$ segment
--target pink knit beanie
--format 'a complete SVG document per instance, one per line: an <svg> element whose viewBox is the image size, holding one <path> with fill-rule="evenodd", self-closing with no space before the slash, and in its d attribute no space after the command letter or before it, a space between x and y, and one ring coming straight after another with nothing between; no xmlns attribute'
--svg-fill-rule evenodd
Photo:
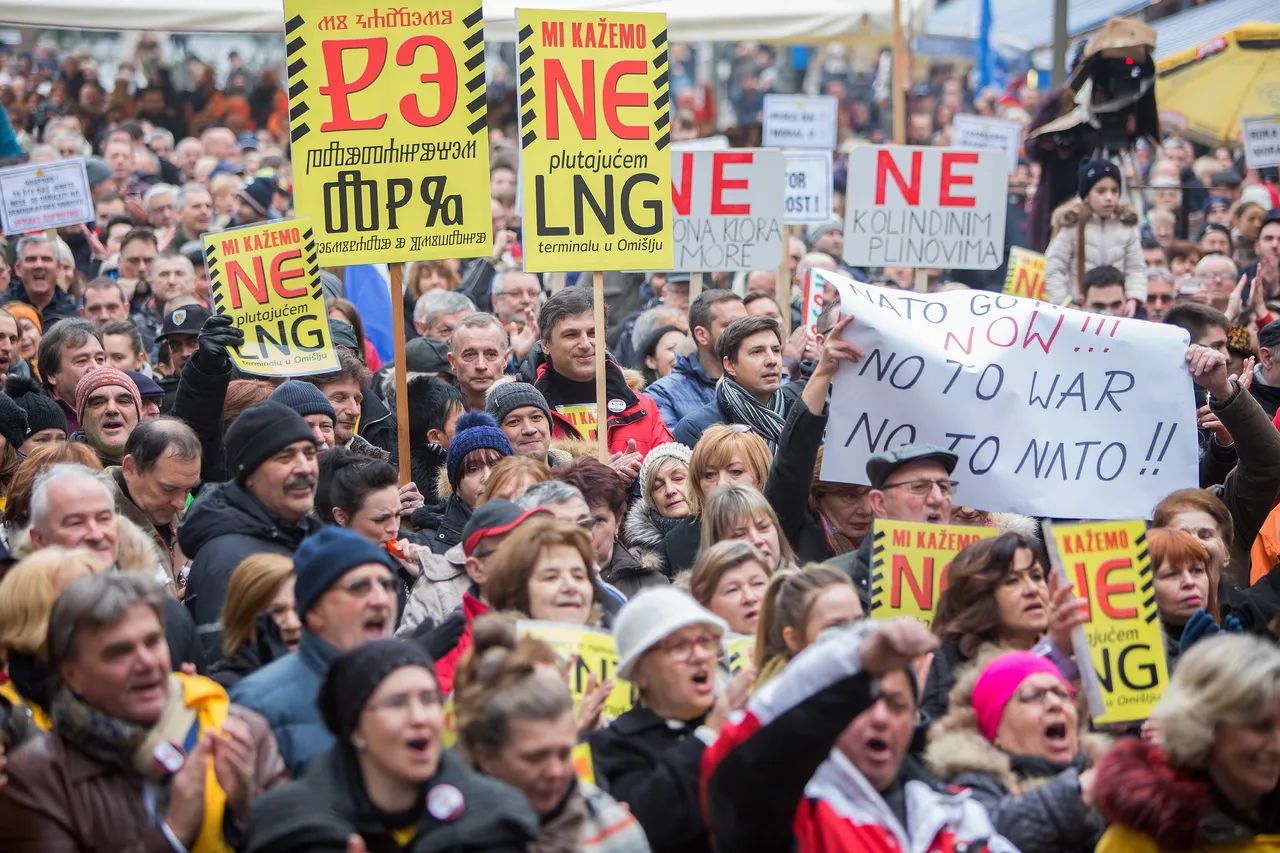
<svg viewBox="0 0 1280 853"><path fill-rule="evenodd" d="M972 701L980 731L987 740L994 742L1005 707L1024 681L1032 675L1040 673L1053 674L1072 692L1072 688L1055 665L1045 658L1030 652L1019 651L1002 655L986 666L975 684Z"/></svg>

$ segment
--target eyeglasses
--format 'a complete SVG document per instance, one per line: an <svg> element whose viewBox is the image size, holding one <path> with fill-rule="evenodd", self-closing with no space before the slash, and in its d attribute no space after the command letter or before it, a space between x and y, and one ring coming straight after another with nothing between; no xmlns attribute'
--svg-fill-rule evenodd
<svg viewBox="0 0 1280 853"><path fill-rule="evenodd" d="M950 496L959 485L958 481L946 480L918 479L894 484L886 484L880 487L880 492L895 488L906 487L913 496L920 497L929 495L936 486L944 496Z"/></svg>
<svg viewBox="0 0 1280 853"><path fill-rule="evenodd" d="M1056 685L1037 689L1030 689L1021 691L1016 694L1018 701L1023 704L1042 704L1046 699L1051 697L1064 704L1070 703L1072 697L1067 688L1061 685Z"/></svg>
<svg viewBox="0 0 1280 853"><path fill-rule="evenodd" d="M694 649L717 656L720 654L721 636L714 634L704 634L694 639L682 637L666 640L658 647L661 651L678 661L687 661L692 660Z"/></svg>
<svg viewBox="0 0 1280 853"><path fill-rule="evenodd" d="M357 599L362 599L368 596L371 592L375 583L389 594L394 595L396 590L396 580L389 576L375 578L360 578L335 587Z"/></svg>
<svg viewBox="0 0 1280 853"><path fill-rule="evenodd" d="M367 709L373 711L388 711L398 714L406 713L416 708L430 711L441 704L440 694L434 690L424 690L417 692L407 692L392 695L368 704Z"/></svg>
<svg viewBox="0 0 1280 853"><path fill-rule="evenodd" d="M742 434L752 433L755 430L749 425L736 423L727 425L732 432Z"/></svg>
<svg viewBox="0 0 1280 853"><path fill-rule="evenodd" d="M1174 298L1173 295L1159 294L1152 294L1147 297L1147 303L1170 304L1174 302Z"/></svg>

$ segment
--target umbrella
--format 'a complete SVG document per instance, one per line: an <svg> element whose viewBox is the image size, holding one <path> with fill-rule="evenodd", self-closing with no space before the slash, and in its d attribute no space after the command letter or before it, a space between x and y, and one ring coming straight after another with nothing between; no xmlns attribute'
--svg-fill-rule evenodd
<svg viewBox="0 0 1280 853"><path fill-rule="evenodd" d="M1162 61L1157 64L1157 94L1161 123L1191 141L1206 145L1237 144L1240 138L1242 118L1280 115L1280 24L1248 23Z"/></svg>

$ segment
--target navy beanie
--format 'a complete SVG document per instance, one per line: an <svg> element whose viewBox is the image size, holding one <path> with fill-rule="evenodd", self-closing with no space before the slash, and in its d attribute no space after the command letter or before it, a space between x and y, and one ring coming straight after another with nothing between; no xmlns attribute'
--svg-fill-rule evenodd
<svg viewBox="0 0 1280 853"><path fill-rule="evenodd" d="M295 596L298 614L304 615L341 576L353 569L363 565L373 563L386 566L394 576L396 568L391 559L381 547L346 528L326 524L316 533L304 539L292 556L296 575Z"/></svg>
<svg viewBox="0 0 1280 853"><path fill-rule="evenodd" d="M451 442L446 459L446 474L451 488L456 489L461 473L462 464L468 454L481 449L492 449L505 457L513 455L513 450L505 434L499 429L496 421L489 415L483 412L468 412L459 417L455 426L455 434Z"/></svg>
<svg viewBox="0 0 1280 853"><path fill-rule="evenodd" d="M1078 176L1078 195L1083 200L1100 180L1108 177L1114 179L1122 189L1123 183L1119 168L1114 162L1104 159L1085 159L1080 166Z"/></svg>
<svg viewBox="0 0 1280 853"><path fill-rule="evenodd" d="M268 399L286 405L303 417L316 414L326 414L336 425L336 411L330 401L318 387L310 383L298 380L288 380L280 385L269 395Z"/></svg>

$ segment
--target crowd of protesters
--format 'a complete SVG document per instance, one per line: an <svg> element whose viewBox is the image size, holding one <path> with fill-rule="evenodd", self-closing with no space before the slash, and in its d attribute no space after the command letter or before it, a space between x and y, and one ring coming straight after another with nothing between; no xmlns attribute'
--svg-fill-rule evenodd
<svg viewBox="0 0 1280 853"><path fill-rule="evenodd" d="M595 340L593 289L545 281L520 269L514 135L492 130L493 256L406 265L406 364L382 364L337 269L321 274L339 369L285 380L240 373L230 360L244 334L210 309L201 234L293 215L283 94L275 75L238 67L221 90L207 65L189 63L185 89L146 50L109 96L90 62L37 52L0 70L13 156L39 161L85 155L97 222L13 240L0 267L0 498L0 850L51 851L672 851L990 850L997 853L1274 850L1280 824L1280 275L1280 206L1274 176L1245 168L1234 150L1201 151L1176 137L1133 153L1155 196L1144 214L1123 198L1127 165L1089 159L1072 176L1076 195L1053 213L1045 282L1055 303L1179 326L1191 335L1185 362L1197 389L1201 487L1168 494L1148 519L1154 595L1172 677L1150 720L1132 729L1091 724L1071 639L1088 607L1051 574L1038 519L953 504L958 457L939 447L909 444L877 455L844 483L821 476L829 397L837 369L864 356L833 291L813 329L799 322L799 304L778 305L776 270L714 275L693 299L687 271L606 275L607 341ZM956 556L931 630L912 620L869 620L873 520L989 525L999 531ZM957 111L1030 118L1041 94L1024 85L997 99L944 75L911 92L910 142L942 145ZM797 295L808 269L838 270L885 287L913 287L916 270L847 268L839 219L813 227L787 247ZM571 692L573 664L516 625L520 619L609 633L617 667ZM748 51L734 109L749 113L769 58ZM407 372L409 460L398 459L394 371ZM867 105L828 80L850 128L876 133ZM1009 205L1023 212L1040 179L1035 158L1018 166ZM700 117L684 83L676 125L696 134ZM947 270L927 271L934 288L988 285ZM617 677L631 684L629 711L606 713ZM606 346L606 399L596 400L596 347Z"/></svg>

